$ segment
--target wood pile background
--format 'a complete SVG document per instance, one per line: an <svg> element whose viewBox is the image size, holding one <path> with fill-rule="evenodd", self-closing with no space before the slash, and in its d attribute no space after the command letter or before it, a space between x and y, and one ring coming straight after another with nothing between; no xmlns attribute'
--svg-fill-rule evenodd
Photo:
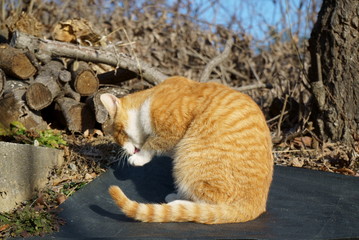
<svg viewBox="0 0 359 240"><path fill-rule="evenodd" d="M111 92L120 97L131 92L154 86L164 80L167 76L180 75L199 81L216 81L245 92L254 98L266 114L271 129L275 131L281 124L278 134L288 127L297 129L304 126L298 115L298 106L303 106L308 103L309 94L303 69L307 68L307 61L298 60L297 54L303 54L305 47L299 49L291 42L275 42L266 50L261 49L256 53L251 47L251 37L244 34L236 34L219 26L209 31L203 31L188 18L184 17L170 19L165 14L135 13L138 19L134 21L116 12L108 19L100 19L97 25L104 24L104 31L97 31L93 23L81 18L73 18L69 20L56 22L54 18L46 18L46 8L38 10L36 18L25 13L9 17L0 27L0 36L5 36L6 41L0 46L0 99L0 127L7 127L11 121L20 120L28 128L44 128L48 125L73 132L82 132L87 129L107 129L107 114L99 102L97 97L104 92ZM301 107L301 114L307 115L306 107ZM284 116L278 125L279 117L283 112ZM5 25L6 35L1 32ZM50 10L56 15L56 8Z"/></svg>
<svg viewBox="0 0 359 240"><path fill-rule="evenodd" d="M90 62L78 60L78 58L88 58L86 54L82 57L76 56L62 57L63 53L57 54L50 49L40 50L40 43L57 48L58 41L51 41L47 42L34 36L20 32L13 32L10 44L4 43L0 45L0 127L7 128L14 121L19 121L28 129L46 129L49 125L59 128L66 129L72 132L81 132L98 128L106 129L108 122L107 112L99 100L101 93L109 92L121 97L129 92L120 83L137 77L137 74L126 69L109 67L114 69L100 74L96 74ZM80 47L70 43L63 43L62 47L67 48ZM131 63L128 57L126 64ZM86 52L85 48L80 51ZM87 48L91 51L95 49ZM162 80L166 77L162 75ZM110 82L111 87L107 87Z"/></svg>
<svg viewBox="0 0 359 240"><path fill-rule="evenodd" d="M47 63L42 65L34 58L28 57L34 52L27 52L14 48L7 44L2 44L0 48L0 110L1 114L0 121L3 126L8 126L13 121L20 121L29 129L35 128L40 129L46 128L47 124L42 117L42 111L52 105L54 115L61 113L62 122L65 123L67 128L72 131L82 131L86 129L94 128L95 123L93 114L83 98L95 94L99 87L99 80L87 63L79 61L74 61L70 66L65 66L63 61L59 59L53 59Z"/></svg>

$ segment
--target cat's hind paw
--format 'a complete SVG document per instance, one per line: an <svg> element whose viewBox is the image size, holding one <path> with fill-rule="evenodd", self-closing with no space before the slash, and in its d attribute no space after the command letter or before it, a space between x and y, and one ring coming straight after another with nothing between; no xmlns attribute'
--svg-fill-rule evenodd
<svg viewBox="0 0 359 240"><path fill-rule="evenodd" d="M173 193L169 194L165 197L165 201L168 203L172 202L176 200L179 200L180 199L177 193Z"/></svg>

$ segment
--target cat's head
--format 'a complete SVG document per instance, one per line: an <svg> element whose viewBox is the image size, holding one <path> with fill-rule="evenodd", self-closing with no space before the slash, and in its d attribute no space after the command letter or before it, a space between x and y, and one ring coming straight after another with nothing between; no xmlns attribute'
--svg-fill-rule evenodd
<svg viewBox="0 0 359 240"><path fill-rule="evenodd" d="M128 133L128 110L120 99L111 94L105 93L100 96L101 101L105 107L109 114L110 118L112 121L112 128L111 126L112 135L117 143L129 154L132 155L138 152L140 147L135 143L132 140Z"/></svg>

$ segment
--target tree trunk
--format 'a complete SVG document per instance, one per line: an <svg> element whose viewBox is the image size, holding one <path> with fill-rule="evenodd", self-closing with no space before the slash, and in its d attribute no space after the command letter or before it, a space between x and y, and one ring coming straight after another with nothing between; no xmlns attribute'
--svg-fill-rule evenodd
<svg viewBox="0 0 359 240"><path fill-rule="evenodd" d="M311 56L311 66L309 69L309 77L314 97L314 104L313 115L317 130L324 140L336 141L340 141L347 144L352 144L359 139L359 68L358 64L359 60L359 0L324 0L320 11L318 15L318 19L312 31L309 43L309 49Z"/></svg>

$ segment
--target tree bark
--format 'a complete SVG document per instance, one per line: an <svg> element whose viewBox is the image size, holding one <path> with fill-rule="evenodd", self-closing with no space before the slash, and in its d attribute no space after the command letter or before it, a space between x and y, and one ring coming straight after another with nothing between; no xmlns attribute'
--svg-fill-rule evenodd
<svg viewBox="0 0 359 240"><path fill-rule="evenodd" d="M0 68L0 99L4 91L6 80L6 76L3 70Z"/></svg>
<svg viewBox="0 0 359 240"><path fill-rule="evenodd" d="M355 0L324 0L320 11L318 15L318 19L312 31L309 43L309 49L311 56L311 66L309 69L309 79L311 84L314 100L313 119L316 124L316 128L318 132L324 140L339 141L350 144L359 139L359 69L358 65L359 59L359 19L358 15L359 7L359 1Z"/></svg>
<svg viewBox="0 0 359 240"><path fill-rule="evenodd" d="M23 88L27 89L29 85L29 81L27 81L16 79L12 79L7 77L4 88L4 92L3 95L5 95L7 93L12 91L17 88Z"/></svg>

